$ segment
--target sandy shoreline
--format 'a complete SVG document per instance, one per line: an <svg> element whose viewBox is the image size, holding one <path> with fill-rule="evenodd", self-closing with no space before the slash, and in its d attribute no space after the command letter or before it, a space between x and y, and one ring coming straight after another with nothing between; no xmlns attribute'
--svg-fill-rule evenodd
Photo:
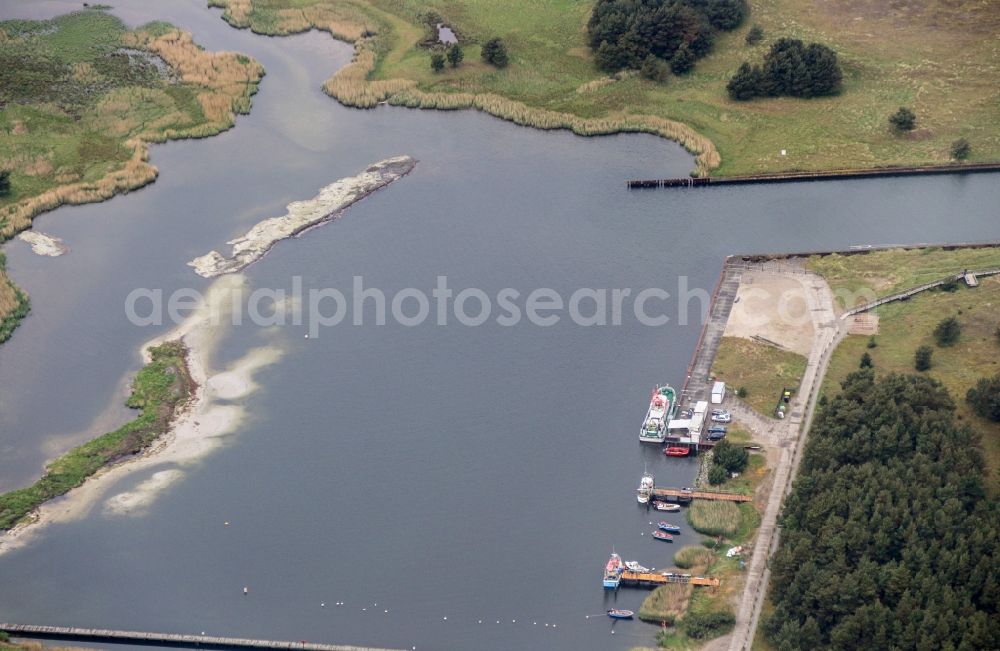
<svg viewBox="0 0 1000 651"><path fill-rule="evenodd" d="M231 317L235 295L241 295L247 279L238 272L264 256L274 243L336 218L350 205L411 172L417 161L407 156L398 156L373 164L357 175L333 182L312 199L290 203L286 214L259 222L247 234L230 242L233 247L230 259L214 251L188 263L203 277L221 276L206 290L204 300L193 314L173 330L146 343L141 349L145 365L151 361L149 349L166 342L179 340L186 346L188 371L197 388L171 425L169 430L142 454L101 469L76 488L41 505L22 523L0 535L0 555L26 545L45 525L81 519L103 501L103 516L112 517L143 515L159 493L185 476L184 469L224 443L227 436L235 431L247 412L240 402L259 388L253 380L254 372L279 360L283 352L277 346L262 346L251 350L225 370L213 372L208 362ZM59 240L28 230L21 238L52 253ZM106 496L118 482L153 469L157 470L132 487Z"/></svg>
<svg viewBox="0 0 1000 651"><path fill-rule="evenodd" d="M24 546L48 524L78 520L102 503L105 516L142 515L160 492L186 475L185 468L223 444L244 418L245 410L240 403L228 404L249 396L257 387L252 378L257 370L278 361L282 351L274 346L256 347L221 373L213 373L208 362L224 329L225 317L231 308L231 293L244 285L244 277L231 273L214 282L206 293L205 303L178 327L146 343L142 349L144 362L149 363L149 349L167 341L181 340L186 345L188 370L197 387L189 402L175 419L169 431L144 453L126 461L104 468L65 495L42 504L27 520L0 536L0 555ZM107 495L119 481L155 468L156 472L132 488L112 495Z"/></svg>
<svg viewBox="0 0 1000 651"><path fill-rule="evenodd" d="M240 271L265 255L274 244L320 224L336 219L349 207L358 201L408 174L416 166L416 161L408 156L398 156L372 164L356 176L340 179L322 188L317 196L311 199L289 203L284 215L266 219L258 223L242 236L228 242L232 248L230 257L226 257L214 250L189 262L198 274L207 278Z"/></svg>

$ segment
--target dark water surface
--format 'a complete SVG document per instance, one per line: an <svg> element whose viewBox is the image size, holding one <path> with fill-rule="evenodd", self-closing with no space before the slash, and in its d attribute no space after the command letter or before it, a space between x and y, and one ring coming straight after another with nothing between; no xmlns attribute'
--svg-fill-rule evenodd
<svg viewBox="0 0 1000 651"><path fill-rule="evenodd" d="M304 326L269 334L249 325L232 330L214 360L220 367L261 343L280 341L285 358L257 375L261 390L247 401L249 417L229 444L197 465L141 518L106 518L99 509L76 523L52 526L31 546L0 558L0 620L438 649L610 649L651 643L656 629L636 622L610 626L605 617L585 618L612 606L637 608L645 592L624 590L611 602L599 586L600 569L613 545L627 559L666 568L675 549L699 539L686 528L673 548L649 538L649 516L635 508L633 493L646 462L662 484L688 484L697 472L694 460L668 460L635 440L649 390L656 381L680 385L701 324L678 325L676 303L667 302L670 325L646 328L628 316L616 327L502 325L338 326L306 341ZM389 294L413 286L429 294L440 274L454 290L553 289L662 287L676 296L680 275L693 287L712 288L726 253L840 248L856 244L986 240L1000 236L997 175L874 180L677 191L627 192L624 178L684 175L693 163L675 144L636 134L592 139L520 128L474 112L430 112L384 107L365 112L343 108L320 92L321 81L351 57L349 48L317 33L275 40L232 29L195 0L167 3L115 2L115 12L132 25L160 17L188 29L209 49L235 49L256 57L268 70L250 116L240 117L235 129L209 140L168 143L151 149L161 178L149 188L99 204L62 208L37 219L38 229L64 238L72 251L59 259L36 258L21 241L6 245L12 277L33 297L33 313L0 352L0 491L24 485L40 474L44 460L128 417L120 404L143 342L168 329L133 327L124 316L124 297L135 287L203 289L208 285L184 264L338 178L391 155L408 154L421 160L413 174L351 208L342 220L281 244L246 273L252 288L289 288L296 274L310 287L350 288L352 275ZM76 4L6 2L0 17L52 15Z"/></svg>

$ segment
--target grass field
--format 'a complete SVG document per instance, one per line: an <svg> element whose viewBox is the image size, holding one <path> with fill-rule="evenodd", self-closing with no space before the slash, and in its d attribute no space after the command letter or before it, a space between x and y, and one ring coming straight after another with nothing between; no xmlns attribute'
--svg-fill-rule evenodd
<svg viewBox="0 0 1000 651"><path fill-rule="evenodd" d="M1000 424L990 422L974 414L965 401L965 394L979 378L1000 372L1000 345L995 334L1000 324L1000 277L982 278L979 288L966 288L963 284L954 292L930 291L919 294L907 301L888 304L879 308L879 333L875 338L876 348L867 349L868 337L850 336L844 339L832 356L822 390L826 395L839 391L840 381L857 368L862 355L868 351L878 373L914 373L914 354L917 347L927 344L933 348L932 368L925 374L942 382L949 390L957 406L957 418L981 434L983 451L989 468L988 484L995 494L1000 493ZM962 327L962 336L955 345L943 349L935 345L932 333L935 326L946 316L956 316Z"/></svg>
<svg viewBox="0 0 1000 651"><path fill-rule="evenodd" d="M78 486L101 468L120 459L140 452L165 432L177 411L186 403L194 388L185 363L186 349L178 342L172 342L150 349L152 360L137 375L134 381L131 395L126 404L132 408L140 410L140 415L118 429L75 448L49 464L43 477L32 486L0 495L0 530L10 529L41 504Z"/></svg>
<svg viewBox="0 0 1000 651"><path fill-rule="evenodd" d="M328 82L327 91L345 103L364 106L383 100L404 105L447 108L474 107L525 124L543 127L562 124L583 133L601 128L658 132L683 141L690 150L703 153L699 168L722 174L947 162L951 142L963 136L973 143L972 160L1000 160L1000 45L1000 14L991 3L974 0L925 0L889 5L879 0L856 0L834 3L817 0L751 0L751 19L735 32L719 35L713 53L698 63L693 74L658 83L627 75L611 78L595 69L585 41L585 26L592 4L591 0L512 0L500 3L483 0L210 0L226 8L229 22L264 33L287 33L315 26L359 43L355 66ZM808 100L781 98L739 103L728 100L723 87L742 61L757 61L778 36L820 41L837 49L846 75L841 96ZM436 74L430 70L428 50L421 45L428 33L420 16L432 9L457 31L467 48L465 65ZM511 65L502 71L481 64L477 46L491 36L502 36L509 46ZM886 118L901 105L914 107L919 128L905 137L890 133ZM744 44L745 33L753 23L763 26L765 40L752 48ZM650 163L650 177L657 177L655 161ZM664 121L688 126L694 134Z"/></svg>
<svg viewBox="0 0 1000 651"><path fill-rule="evenodd" d="M22 319L30 309L30 301L27 294L10 282L5 272L6 256L0 250L0 343L5 342L9 338Z"/></svg>
<svg viewBox="0 0 1000 651"><path fill-rule="evenodd" d="M933 247L920 249L895 249L851 255L838 255L814 256L807 261L808 268L824 277L837 298L836 307L841 310L854 306L849 297L863 293L870 297L884 296L958 273L965 269L980 270L1000 268L1000 247L970 248L949 250Z"/></svg>
<svg viewBox="0 0 1000 651"><path fill-rule="evenodd" d="M0 198L0 244L30 226L33 216L63 204L99 201L154 181L157 169L148 163L147 144L171 139L214 135L232 126L236 113L246 113L263 70L255 61L235 53L208 53L195 44L189 36L164 23L152 23L130 32L118 18L94 8L43 21L12 20L0 23L0 154L0 169L11 170L11 193ZM0 292L0 319L16 314L15 292L8 283Z"/></svg>
<svg viewBox="0 0 1000 651"><path fill-rule="evenodd" d="M725 381L732 392L741 387L746 388L747 396L742 399L761 414L772 418L783 388L797 388L805 371L806 358L801 355L741 337L722 337L711 371L711 375Z"/></svg>

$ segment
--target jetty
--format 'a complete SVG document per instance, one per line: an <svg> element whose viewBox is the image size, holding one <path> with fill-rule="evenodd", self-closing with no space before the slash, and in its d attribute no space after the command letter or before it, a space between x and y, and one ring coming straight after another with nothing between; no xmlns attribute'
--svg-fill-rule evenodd
<svg viewBox="0 0 1000 651"><path fill-rule="evenodd" d="M837 180L885 177L994 172L1000 171L1000 162L987 162L983 163L953 164L904 167L884 167L861 169L841 169L822 171L793 171L781 173L768 173L719 177L676 178L658 179L634 179L626 181L626 186L630 189L672 188L679 187L698 187L826 180Z"/></svg>
<svg viewBox="0 0 1000 651"><path fill-rule="evenodd" d="M93 643L112 643L189 648L224 649L257 649L303 651L392 651L387 649L305 642L282 641L198 635L158 633L103 629L0 623L0 629L13 637L24 638L34 638Z"/></svg>
<svg viewBox="0 0 1000 651"><path fill-rule="evenodd" d="M747 502L752 501L752 496L736 493L718 491L700 490L688 490L673 488L653 487L651 495L652 498L670 502L684 502L693 499L699 499L720 501L743 502Z"/></svg>
<svg viewBox="0 0 1000 651"><path fill-rule="evenodd" d="M620 584L629 587L648 587L653 588L670 583L692 584L696 586L711 587L718 587L721 583L720 579L713 577L703 577L674 573L670 574L650 573L641 573L625 570L620 576Z"/></svg>

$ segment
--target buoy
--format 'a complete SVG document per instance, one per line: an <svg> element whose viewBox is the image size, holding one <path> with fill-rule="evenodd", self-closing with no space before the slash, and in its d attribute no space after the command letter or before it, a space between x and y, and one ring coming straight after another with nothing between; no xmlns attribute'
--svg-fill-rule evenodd
<svg viewBox="0 0 1000 651"><path fill-rule="evenodd" d="M224 524L224 526L229 526L230 523L227 521L225 521Z"/></svg>
<svg viewBox="0 0 1000 651"><path fill-rule="evenodd" d="M386 608L384 612L387 614L389 612Z"/></svg>
<svg viewBox="0 0 1000 651"><path fill-rule="evenodd" d="M248 594L248 587L245 586L243 589L243 593L244 595Z"/></svg>
<svg viewBox="0 0 1000 651"><path fill-rule="evenodd" d="M482 624L482 620L478 620L478 623L481 624Z"/></svg>
<svg viewBox="0 0 1000 651"><path fill-rule="evenodd" d="M447 616L445 616L444 615L443 620L447 620Z"/></svg>
<svg viewBox="0 0 1000 651"><path fill-rule="evenodd" d="M304 336L305 339L308 339L309 337L308 333L307 335L306 333Z"/></svg>
<svg viewBox="0 0 1000 651"><path fill-rule="evenodd" d="M364 608L361 610L365 611L368 609Z"/></svg>
<svg viewBox="0 0 1000 651"><path fill-rule="evenodd" d="M321 603L321 607L325 607L325 602L323 603Z"/></svg>

